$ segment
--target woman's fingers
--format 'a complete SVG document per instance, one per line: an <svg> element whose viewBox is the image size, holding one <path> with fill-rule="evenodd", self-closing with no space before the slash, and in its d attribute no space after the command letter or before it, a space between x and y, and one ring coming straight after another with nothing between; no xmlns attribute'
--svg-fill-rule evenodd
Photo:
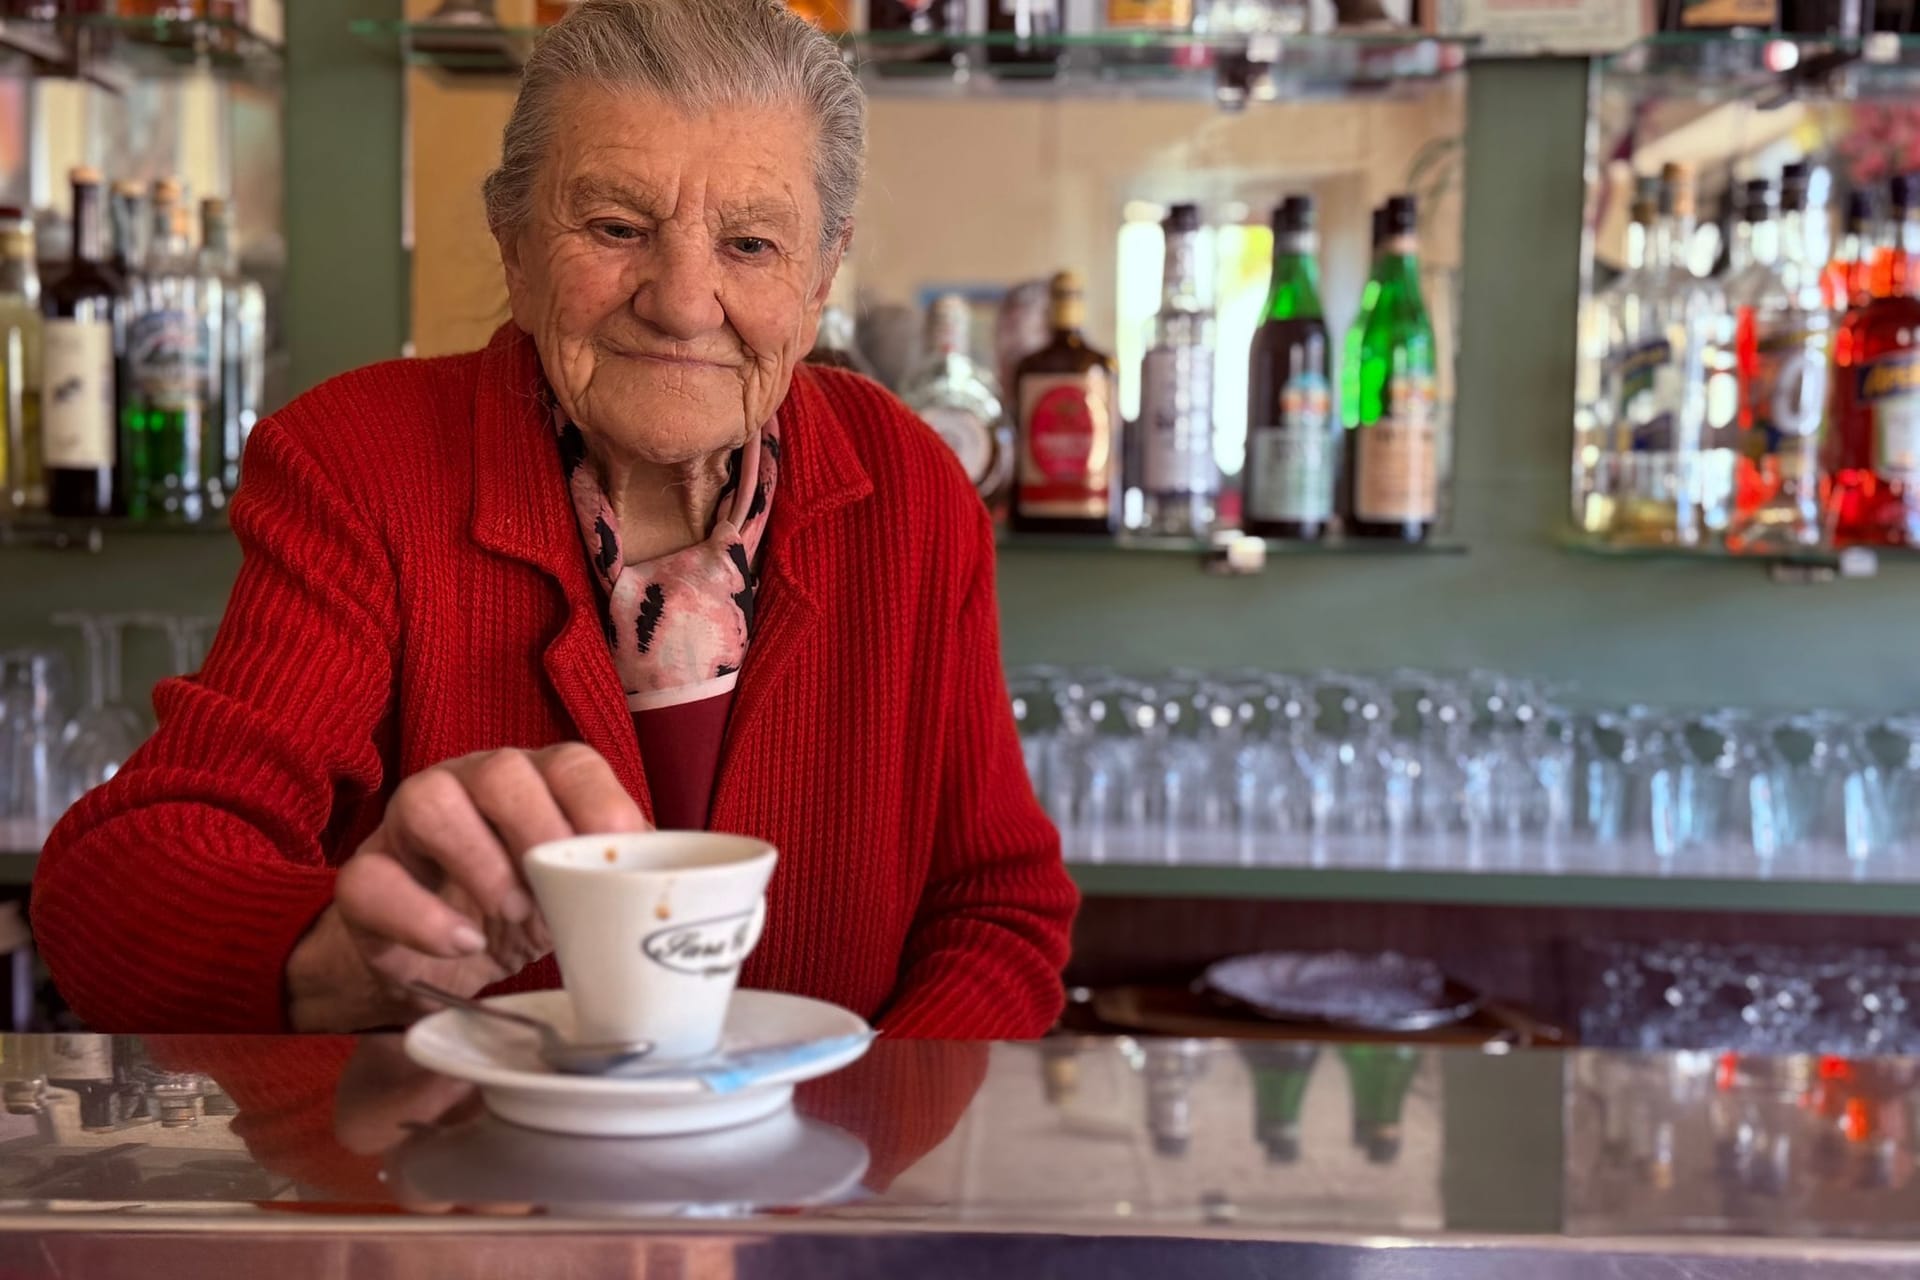
<svg viewBox="0 0 1920 1280"><path fill-rule="evenodd" d="M470 897L483 915L517 925L532 915L533 903L517 873L515 862L479 809L457 766L425 770L403 782L390 802L383 828L398 853L417 867L426 863L441 882L450 880Z"/></svg>
<svg viewBox="0 0 1920 1280"><path fill-rule="evenodd" d="M648 825L639 808L615 774L610 764L590 747L577 743L552 746L534 753L532 758L569 824L570 833L592 834L646 830Z"/></svg>
<svg viewBox="0 0 1920 1280"><path fill-rule="evenodd" d="M335 902L342 921L352 933L363 938L361 945L369 962L379 967L381 944L396 945L427 956L451 960L474 956L488 950L488 940L476 923L440 898L411 874L396 858L376 848L364 848L342 866L335 887Z"/></svg>

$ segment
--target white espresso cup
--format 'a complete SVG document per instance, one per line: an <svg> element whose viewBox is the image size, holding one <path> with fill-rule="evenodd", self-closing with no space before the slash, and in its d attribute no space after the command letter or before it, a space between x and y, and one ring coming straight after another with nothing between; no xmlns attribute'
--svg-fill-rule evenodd
<svg viewBox="0 0 1920 1280"><path fill-rule="evenodd" d="M538 845L527 851L522 866L552 935L565 989L574 1014L574 1038L586 1042L641 1040L652 1042L657 1060L697 1056L717 1048L741 964L758 943L764 926L766 888L778 856L773 846L748 837L702 832L657 831L641 833L579 836Z"/></svg>

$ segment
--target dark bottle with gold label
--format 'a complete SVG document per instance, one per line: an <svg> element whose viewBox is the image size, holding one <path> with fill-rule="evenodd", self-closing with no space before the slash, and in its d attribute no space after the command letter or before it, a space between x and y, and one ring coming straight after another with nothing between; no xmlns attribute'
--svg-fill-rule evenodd
<svg viewBox="0 0 1920 1280"><path fill-rule="evenodd" d="M1083 335L1084 305L1082 282L1074 273L1061 272L1050 283L1051 342L1021 361L1015 371L1014 400L1018 408L1019 436L1012 527L1023 532L1110 533L1115 529L1119 507L1117 499L1119 432L1114 364L1110 356L1090 346Z"/></svg>

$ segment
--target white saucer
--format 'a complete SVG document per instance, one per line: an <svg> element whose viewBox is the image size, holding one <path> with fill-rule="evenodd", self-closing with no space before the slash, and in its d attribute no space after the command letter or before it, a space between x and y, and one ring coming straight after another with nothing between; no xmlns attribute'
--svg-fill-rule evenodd
<svg viewBox="0 0 1920 1280"><path fill-rule="evenodd" d="M867 1046L863 1040L841 1054L768 1075L764 1082L732 1093L712 1094L696 1079L685 1077L566 1076L555 1072L539 1060L534 1034L491 1019L444 1009L411 1026L403 1041L409 1057L428 1069L479 1085L487 1107L503 1119L533 1129L594 1136L649 1136L696 1133L763 1119L788 1103L794 1084L834 1072L863 1056ZM822 1001L775 992L742 990L733 993L721 1046L730 1050L869 1033L868 1025L854 1013ZM552 990L493 997L488 1003L546 1020L566 1035L572 1033L572 1010L563 990Z"/></svg>
<svg viewBox="0 0 1920 1280"><path fill-rule="evenodd" d="M523 1204L596 1216L721 1216L767 1209L797 1208L837 1202L853 1192L869 1166L868 1148L854 1135L784 1108L759 1121L700 1135L644 1138L594 1138L533 1132L490 1116L409 1139L387 1157L387 1176L404 1198L471 1206Z"/></svg>

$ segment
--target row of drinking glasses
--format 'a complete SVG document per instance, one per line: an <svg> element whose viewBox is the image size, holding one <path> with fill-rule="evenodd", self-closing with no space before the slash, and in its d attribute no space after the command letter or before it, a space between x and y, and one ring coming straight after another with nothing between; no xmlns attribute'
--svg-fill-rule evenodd
<svg viewBox="0 0 1920 1280"><path fill-rule="evenodd" d="M1590 976L1580 1012L1580 1043L1590 1047L1651 1050L1722 1049L1782 1054L1812 1052L1856 1056L1911 1055L1920 1051L1920 949L1829 946L1798 947L1677 941L1651 944L1595 944L1585 948Z"/></svg>
<svg viewBox="0 0 1920 1280"><path fill-rule="evenodd" d="M148 717L125 700L122 685L122 642L129 627L150 629L165 636L175 674L198 669L215 625L209 619L171 615L74 613L55 615L54 624L77 630L85 660L85 690L76 706L67 662L58 651L38 649L0 651L0 819L22 824L29 830L41 830L88 790L111 778L152 728Z"/></svg>
<svg viewBox="0 0 1920 1280"><path fill-rule="evenodd" d="M1729 710L1679 714L1642 707L1575 712L1537 683L1486 672L1397 671L1386 674L1174 671L1141 679L1108 671L1031 667L1013 671L1009 686L1032 781L1050 815L1069 833L1069 853L1083 858L1184 858L1203 848L1257 861L1288 844L1274 837L1364 838L1363 847L1384 850L1416 837L1460 850L1502 846L1511 856L1565 866L1571 854L1635 854L1669 865L1731 873L1800 865L1890 870L1909 853L1920 861L1920 716L1853 718L1819 712L1771 717Z"/></svg>

